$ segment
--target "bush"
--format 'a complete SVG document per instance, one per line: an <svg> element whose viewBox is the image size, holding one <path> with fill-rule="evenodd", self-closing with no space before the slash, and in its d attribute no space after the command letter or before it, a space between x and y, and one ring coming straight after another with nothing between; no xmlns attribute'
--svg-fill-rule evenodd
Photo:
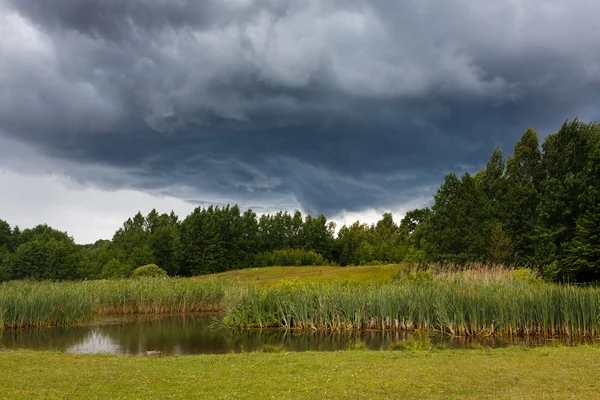
<svg viewBox="0 0 600 400"><path fill-rule="evenodd" d="M539 284L543 283L543 281L535 272L530 269L526 268L517 268L514 272L514 276L518 279L530 284L539 283Z"/></svg>
<svg viewBox="0 0 600 400"><path fill-rule="evenodd" d="M134 278L149 277L167 277L167 272L159 267L155 264L147 264L149 265L141 266L134 270L132 275Z"/></svg>

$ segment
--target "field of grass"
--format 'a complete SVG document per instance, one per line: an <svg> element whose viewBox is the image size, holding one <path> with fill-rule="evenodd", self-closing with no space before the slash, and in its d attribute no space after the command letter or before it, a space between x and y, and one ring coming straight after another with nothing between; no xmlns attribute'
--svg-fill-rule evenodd
<svg viewBox="0 0 600 400"><path fill-rule="evenodd" d="M197 277L197 279L216 279L245 284L253 284L265 287L273 286L289 280L296 280L309 283L356 282L382 282L391 281L393 277L401 266L397 265L381 265L377 266L342 267L332 266L284 267L272 267L256 268L237 270L216 274Z"/></svg>
<svg viewBox="0 0 600 400"><path fill-rule="evenodd" d="M510 348L490 350L400 351L350 351L330 353L248 353L224 355L205 355L157 358L104 355L77 355L24 351L0 351L0 398L132 398L223 398L271 398L284 399L288 398L317 399L325 398L448 399L558 399L570 398L587 399L597 398L600 391L600 347L583 347L567 348Z"/></svg>

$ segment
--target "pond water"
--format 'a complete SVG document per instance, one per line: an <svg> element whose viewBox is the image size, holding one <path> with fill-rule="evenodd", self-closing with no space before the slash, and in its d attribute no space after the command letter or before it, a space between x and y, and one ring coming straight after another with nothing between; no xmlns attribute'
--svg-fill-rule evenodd
<svg viewBox="0 0 600 400"><path fill-rule="evenodd" d="M259 350L264 345L272 345L281 347L288 351L333 351L345 349L360 341L368 348L376 350L387 349L390 344L408 339L412 336L405 332L390 332L372 331L332 333L318 332L287 332L279 330L256 330L234 331L214 327L215 316L204 314L188 314L186 315L148 316L143 315L106 317L85 325L45 329L27 330L6 330L0 337L0 349L22 349L49 350L73 353L107 353L132 355L143 354L151 350L160 351L164 354L178 354L223 353ZM452 338L446 335L430 335L431 342L455 348L466 347L475 343L488 347L500 347L512 344L539 345L547 345L555 342L539 338L506 340L495 338L482 338L476 339Z"/></svg>

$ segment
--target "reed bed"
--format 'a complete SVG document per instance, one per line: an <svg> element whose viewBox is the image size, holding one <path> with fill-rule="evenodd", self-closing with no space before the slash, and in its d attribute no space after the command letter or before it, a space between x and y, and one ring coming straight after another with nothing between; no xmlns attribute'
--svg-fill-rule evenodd
<svg viewBox="0 0 600 400"><path fill-rule="evenodd" d="M69 282L39 282L19 281L0 284L0 329L27 327L42 327L80 323L100 314L155 313L177 313L219 310L226 293L228 286L213 280L168 279L158 278L130 280Z"/></svg>
<svg viewBox="0 0 600 400"><path fill-rule="evenodd" d="M313 285L300 283L265 289L250 287L244 288L239 296L227 305L223 324L230 327L249 328L281 327L286 329L315 330L422 330L443 332L455 336L535 336L600 337L600 289L592 287L578 287L544 283L527 271L510 271L503 269L489 269L481 271L455 271L435 273L429 271L401 274L395 283Z"/></svg>
<svg viewBox="0 0 600 400"><path fill-rule="evenodd" d="M241 285L208 279L149 278L137 280L69 282L58 283L20 281L0 284L0 330L23 327L41 327L80 323L102 314L163 313L177 313L225 310L221 325L232 328L281 328L293 330L347 331L352 330L410 331L418 330L443 332L456 337L490 336L531 336L600 337L600 288L550 284L543 282L528 270L508 270L502 267L479 267L468 269L434 267L429 269L400 268L393 281L385 283L351 283L312 284L299 280L288 280L277 286L265 288L251 285Z"/></svg>

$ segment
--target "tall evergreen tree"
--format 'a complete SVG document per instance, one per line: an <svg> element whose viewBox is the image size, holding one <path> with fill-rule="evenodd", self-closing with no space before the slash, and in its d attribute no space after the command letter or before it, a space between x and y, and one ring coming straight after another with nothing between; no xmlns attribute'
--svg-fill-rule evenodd
<svg viewBox="0 0 600 400"><path fill-rule="evenodd" d="M541 153L537 133L532 129L528 129L516 143L514 149L514 155L507 160L507 192L501 204L503 229L510 240L515 253L515 261L524 264L535 264L536 244L535 232L538 221L538 208L540 200L540 195L538 191L542 172L541 167Z"/></svg>

